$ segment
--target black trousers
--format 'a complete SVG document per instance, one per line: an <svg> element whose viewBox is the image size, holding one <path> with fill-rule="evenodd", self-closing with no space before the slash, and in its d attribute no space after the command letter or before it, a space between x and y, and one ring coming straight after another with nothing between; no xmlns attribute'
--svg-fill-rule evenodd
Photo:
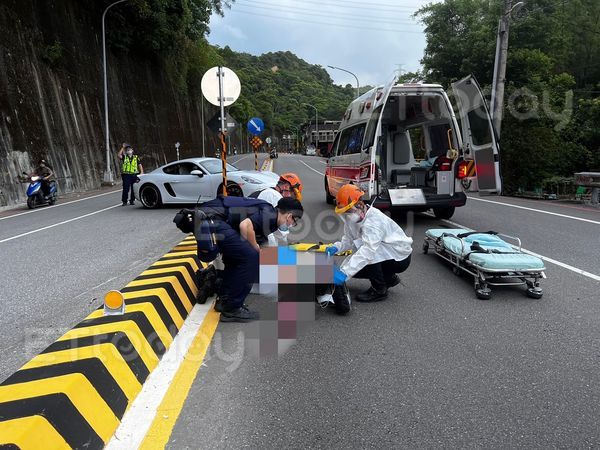
<svg viewBox="0 0 600 450"><path fill-rule="evenodd" d="M122 202L126 204L127 200L129 191L131 191L130 198L129 202L134 202L134 195L133 186L136 180L137 176L136 174L122 174L123 185Z"/></svg>
<svg viewBox="0 0 600 450"><path fill-rule="evenodd" d="M393 278L395 274L404 272L410 265L411 256L409 255L407 258L401 261L392 260L388 260L374 264L367 265L354 275L353 278L364 279L369 279L373 288L380 292L386 289L388 282Z"/></svg>

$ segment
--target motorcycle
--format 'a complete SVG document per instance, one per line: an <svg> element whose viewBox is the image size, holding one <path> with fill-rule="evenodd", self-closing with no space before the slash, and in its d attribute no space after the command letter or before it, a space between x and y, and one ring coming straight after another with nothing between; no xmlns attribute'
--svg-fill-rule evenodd
<svg viewBox="0 0 600 450"><path fill-rule="evenodd" d="M49 191L48 195L44 195L42 188L42 180L40 176L30 176L24 172L22 173L27 176L29 184L26 194L27 196L27 205L30 210L38 206L49 205L51 206L55 204L57 199L57 193L56 180L49 181Z"/></svg>

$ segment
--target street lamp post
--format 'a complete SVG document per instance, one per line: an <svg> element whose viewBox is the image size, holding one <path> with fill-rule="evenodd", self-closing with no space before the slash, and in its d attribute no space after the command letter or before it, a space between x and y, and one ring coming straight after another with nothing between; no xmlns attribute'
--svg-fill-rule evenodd
<svg viewBox="0 0 600 450"><path fill-rule="evenodd" d="M491 100L492 119L493 125L497 138L500 138L502 116L503 114L503 104L507 59L510 19L512 13L524 6L524 2L519 2L512 6L512 0L505 0L504 13L499 21L497 37L496 54L495 58L493 80Z"/></svg>
<svg viewBox="0 0 600 450"><path fill-rule="evenodd" d="M114 6L128 0L119 0L107 6L102 15L102 35L103 57L103 74L104 92L105 126L105 136L106 158L106 169L104 173L103 180L105 184L114 184L114 178L110 164L110 154L109 131L108 100L107 66L106 47L105 17L109 9Z"/></svg>
<svg viewBox="0 0 600 450"><path fill-rule="evenodd" d="M360 95L359 84L359 81L356 75L353 73L345 69L329 65L328 66L329 68L338 70L346 72L352 75L353 75L356 80L356 93L357 99Z"/></svg>
<svg viewBox="0 0 600 450"><path fill-rule="evenodd" d="M316 107L314 105L306 103L304 103L302 104L311 107L315 110L315 118L316 138L316 145L317 151L318 153L319 143L319 139L318 120L318 111Z"/></svg>

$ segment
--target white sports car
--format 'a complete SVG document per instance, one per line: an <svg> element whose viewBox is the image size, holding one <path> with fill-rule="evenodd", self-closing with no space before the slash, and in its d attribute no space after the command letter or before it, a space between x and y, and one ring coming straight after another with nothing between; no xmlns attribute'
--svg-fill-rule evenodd
<svg viewBox="0 0 600 450"><path fill-rule="evenodd" d="M207 201L213 199L222 192L223 183L222 176L222 160L215 158L191 158L173 162L160 167L146 174L139 175L140 181L134 184L134 193L136 198L140 200L143 206L147 208L156 208L164 204L189 204ZM231 164L227 164L227 189L229 195L240 196L248 196L256 191L275 186L280 176L272 172L248 170L240 170Z"/></svg>

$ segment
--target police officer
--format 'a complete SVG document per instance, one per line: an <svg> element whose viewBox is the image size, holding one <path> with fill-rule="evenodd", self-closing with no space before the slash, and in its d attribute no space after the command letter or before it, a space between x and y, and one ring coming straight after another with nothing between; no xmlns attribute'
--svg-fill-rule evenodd
<svg viewBox="0 0 600 450"><path fill-rule="evenodd" d="M203 204L198 208L203 214L214 222L213 234L224 264L223 281L219 289L219 305L215 308L221 312L221 322L246 322L258 319L258 313L247 308L244 302L251 289L253 283L258 282L259 272L259 258L260 244L265 242L269 234L278 229L285 230L296 225L303 214L303 207L298 200L291 198L282 198L275 207L263 200L228 196L230 197L219 197ZM199 254L202 243L197 235ZM219 211L212 215L211 211Z"/></svg>
<svg viewBox="0 0 600 450"><path fill-rule="evenodd" d="M118 153L118 157L122 162L122 178L123 182L122 205L126 207L129 191L131 190L129 202L130 205L134 205L134 196L133 185L137 180L137 174L143 174L143 168L139 156L135 154L133 149L130 144L123 143Z"/></svg>
<svg viewBox="0 0 600 450"><path fill-rule="evenodd" d="M373 302L385 299L388 294L388 289L398 284L400 280L397 274L403 272L409 267L412 248L412 238L407 236L399 225L386 215L377 209L368 207L360 198L365 194L356 185L348 184L341 187L337 193L335 212L340 215L344 223L344 234L341 240L326 249L327 254L331 255L348 250L353 250L353 254L346 258L340 268L334 267L334 284L343 285L348 278L361 278L370 280L371 286L367 291L358 295L355 300L366 302Z"/></svg>

